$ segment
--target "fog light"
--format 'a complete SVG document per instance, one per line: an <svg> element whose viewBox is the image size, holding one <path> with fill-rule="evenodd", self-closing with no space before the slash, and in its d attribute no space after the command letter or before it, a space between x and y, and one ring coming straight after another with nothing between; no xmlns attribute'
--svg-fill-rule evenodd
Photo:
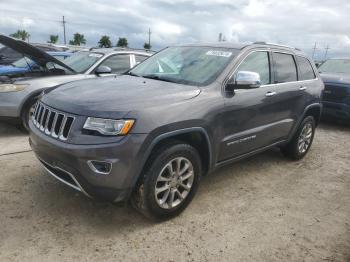
<svg viewBox="0 0 350 262"><path fill-rule="evenodd" d="M100 174L107 175L111 172L112 168L112 163L104 161L103 161L90 160L87 162L89 166L92 170L94 172Z"/></svg>

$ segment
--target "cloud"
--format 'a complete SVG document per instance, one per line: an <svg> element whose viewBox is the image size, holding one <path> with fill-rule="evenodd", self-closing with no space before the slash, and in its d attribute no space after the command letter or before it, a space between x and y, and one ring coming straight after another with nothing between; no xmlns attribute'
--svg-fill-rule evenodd
<svg viewBox="0 0 350 262"><path fill-rule="evenodd" d="M48 40L50 34L59 34L61 43L63 39L63 31L61 21L63 14L67 21L67 39L71 39L75 32L84 33L88 46L95 46L102 35L109 34L114 44L121 37L127 37L131 47L141 47L148 39L148 27L152 30L151 45L156 49L173 44L203 41L217 41L219 33L223 34L226 40L234 42L265 41L280 43L300 47L310 54L315 42L317 42L316 58L323 58L326 46L330 45L329 56L350 55L349 27L347 22L350 21L350 2L346 0L295 0L291 1L269 0L180 0L176 1L166 0L148 0L108 1L78 0L32 1L29 9L27 0L2 1L0 12L0 32L9 34L19 29L26 29L31 35L31 42L44 42Z"/></svg>

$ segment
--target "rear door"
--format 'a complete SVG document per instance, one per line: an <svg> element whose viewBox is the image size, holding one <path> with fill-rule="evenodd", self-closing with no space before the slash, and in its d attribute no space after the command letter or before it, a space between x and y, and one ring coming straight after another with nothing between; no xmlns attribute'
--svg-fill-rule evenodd
<svg viewBox="0 0 350 262"><path fill-rule="evenodd" d="M294 54L286 52L274 51L272 52L273 70L274 71L273 78L273 82L276 89L276 108L275 117L281 124L280 132L277 134L279 140L287 139L290 131L303 112L305 107L305 92L301 87L301 83L298 82L298 71Z"/></svg>

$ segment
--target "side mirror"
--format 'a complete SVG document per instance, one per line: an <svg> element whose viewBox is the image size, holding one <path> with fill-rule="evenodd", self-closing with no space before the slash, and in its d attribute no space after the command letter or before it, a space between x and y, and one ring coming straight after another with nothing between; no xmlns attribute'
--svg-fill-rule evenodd
<svg viewBox="0 0 350 262"><path fill-rule="evenodd" d="M95 74L98 75L105 74L109 74L113 71L112 70L110 67L106 66L100 66L95 70Z"/></svg>
<svg viewBox="0 0 350 262"><path fill-rule="evenodd" d="M229 91L233 91L235 89L248 89L259 88L261 85L260 75L258 73L249 71L238 71L235 77L230 79L228 83L227 84L227 88Z"/></svg>

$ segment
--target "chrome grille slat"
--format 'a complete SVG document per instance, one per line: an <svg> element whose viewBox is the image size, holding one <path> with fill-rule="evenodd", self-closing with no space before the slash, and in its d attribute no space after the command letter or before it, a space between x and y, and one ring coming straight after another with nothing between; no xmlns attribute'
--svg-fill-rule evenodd
<svg viewBox="0 0 350 262"><path fill-rule="evenodd" d="M39 102L38 102L35 108L32 118L33 123L39 130L47 135L52 137L63 141L67 140L73 124L75 118L71 115L53 109Z"/></svg>
<svg viewBox="0 0 350 262"><path fill-rule="evenodd" d="M67 117L65 116L64 116L62 122L59 133L58 135L59 139L63 140L67 140L63 137L63 131L67 121Z"/></svg>

